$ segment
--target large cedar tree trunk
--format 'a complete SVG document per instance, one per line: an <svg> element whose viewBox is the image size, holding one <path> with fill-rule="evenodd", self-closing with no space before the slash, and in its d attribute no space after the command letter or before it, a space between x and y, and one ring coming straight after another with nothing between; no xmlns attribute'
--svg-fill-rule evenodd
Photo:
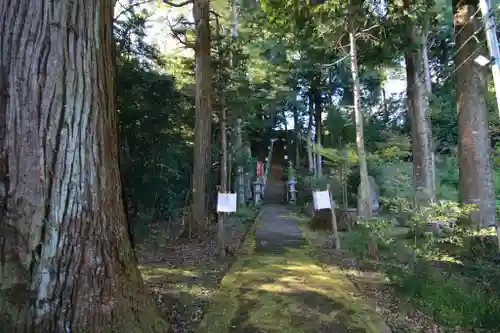
<svg viewBox="0 0 500 333"><path fill-rule="evenodd" d="M428 96L429 90L427 85L426 68L424 60L426 52L426 33L423 28L414 23L409 22L408 35L409 43L412 48L405 54L407 85L407 96L410 121L411 125L413 168L413 176L416 202L424 204L434 201L435 197L434 158L433 160L432 141L430 118L430 110ZM410 0L404 0L405 8L409 10L415 6L410 5Z"/></svg>
<svg viewBox="0 0 500 333"><path fill-rule="evenodd" d="M112 34L112 19L114 0L70 0L48 1L4 0L0 2L0 297L0 331L21 333L112 332L166 332L166 323L160 320L145 290L128 234L123 204L119 168L117 113L115 107L115 79L114 42Z"/></svg>
<svg viewBox="0 0 500 333"><path fill-rule="evenodd" d="M206 231L208 226L208 188L211 166L211 146L212 104L211 98L212 90L211 55L211 44L209 14L209 0L195 0L193 6L193 15L196 27L196 48L195 52L196 62L196 102L195 125L194 161L193 172L193 198L192 211L194 226L194 233L201 237Z"/></svg>
<svg viewBox="0 0 500 333"><path fill-rule="evenodd" d="M460 178L460 188L461 198L464 203L477 204L480 210L472 214L472 221L479 226L495 225L495 199L493 183L492 168L489 151L490 143L488 131L487 108L485 99L486 91L486 84L484 68L474 62L477 52L481 47L472 37L478 29L478 17L470 18L476 11L477 6L473 6L461 1L454 1L453 4L455 29L457 33L456 40L456 47L458 51L455 58L455 63L458 67L456 88L457 100L458 132L458 147Z"/></svg>

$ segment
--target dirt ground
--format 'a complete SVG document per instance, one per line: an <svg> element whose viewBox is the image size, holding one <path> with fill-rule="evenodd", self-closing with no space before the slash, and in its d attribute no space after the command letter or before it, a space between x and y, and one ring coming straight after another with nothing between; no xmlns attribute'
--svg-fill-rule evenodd
<svg viewBox="0 0 500 333"><path fill-rule="evenodd" d="M209 304L214 294L218 289L221 281L228 269L235 260L234 254L238 251L246 234L253 223L255 216L246 221L239 219L229 219L226 224L227 245L231 252L228 256L222 259L217 256L215 236L215 227L212 237L202 242L198 241L188 242L188 241L169 243L162 237L161 232L156 232L157 237L140 246L137 252L140 270L147 285L159 309L171 325L170 333L183 333L194 332L202 318L206 305Z"/></svg>

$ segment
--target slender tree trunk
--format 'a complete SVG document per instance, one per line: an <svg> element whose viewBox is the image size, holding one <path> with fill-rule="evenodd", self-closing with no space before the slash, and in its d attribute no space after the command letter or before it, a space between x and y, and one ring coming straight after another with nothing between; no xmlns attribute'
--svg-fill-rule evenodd
<svg viewBox="0 0 500 333"><path fill-rule="evenodd" d="M316 149L317 153L316 156L316 160L317 176L321 178L323 176L322 165L322 157L320 151L322 144L322 110L323 112L322 103L322 97L320 88L321 78L321 74L318 74L314 81L314 85L313 94L315 111L315 121L316 143Z"/></svg>
<svg viewBox="0 0 500 333"><path fill-rule="evenodd" d="M233 171L233 157L232 150L234 149L230 143L228 141L227 146L227 189L229 192L233 191L233 181L232 177ZM232 135L228 133L226 137L231 139ZM227 123L227 116L226 118L226 125ZM227 132L227 127L226 130Z"/></svg>
<svg viewBox="0 0 500 333"><path fill-rule="evenodd" d="M411 125L413 165L413 175L415 195L415 201L420 204L425 204L434 201L435 197L434 172L434 163L432 153L432 140L430 120L430 110L428 98L428 88L426 74L426 66L424 60L424 52L426 55L426 31L416 24L411 24L409 28L408 38L410 43L414 48L406 53L405 58L406 63L407 93L408 106ZM409 0L405 0L405 7L408 11L413 7Z"/></svg>
<svg viewBox="0 0 500 333"><path fill-rule="evenodd" d="M227 130L226 105L225 104L225 94L223 89L224 85L224 75L222 66L217 66L217 83L216 88L220 111L220 141L221 145L220 166L220 187L218 192L224 193L228 192L228 153ZM218 214L218 230L217 234L219 250L219 255L224 258L225 254L225 241L224 228L226 216L222 212ZM223 56L222 51L222 45L218 44L218 60L220 65ZM220 26L218 23L216 28L217 40L220 41L221 35Z"/></svg>
<svg viewBox="0 0 500 333"><path fill-rule="evenodd" d="M326 95L327 97L327 104L330 109L333 106L331 90L331 69L329 69L328 72L328 76L327 81L328 87Z"/></svg>
<svg viewBox="0 0 500 333"><path fill-rule="evenodd" d="M432 86L430 68L428 53L428 43L429 27L430 23L428 19L424 25L423 33L422 37L423 53L423 58L427 91L428 99L428 103L430 104L430 100L429 100L432 96ZM435 147L434 140L431 134L429 138L430 142L430 151L432 170L432 177L431 184L433 187L431 193L435 193L431 199L436 200L436 164ZM432 126L429 115L429 127L432 132Z"/></svg>
<svg viewBox="0 0 500 333"><path fill-rule="evenodd" d="M237 177L236 184L236 189L238 200L239 205L244 206L246 201L244 187L244 178L243 176L244 168L243 164L244 160L244 156L242 130L242 119L238 118L236 121L236 129L234 150L234 154L236 161L236 169Z"/></svg>
<svg viewBox="0 0 500 333"><path fill-rule="evenodd" d="M363 115L361 109L361 99L359 75L355 34L354 29L349 32L350 44L351 70L352 72L354 99L354 113L356 132L356 140L360 171L360 188L358 210L358 216L365 218L372 218L372 210L370 188L366 158L363 129Z"/></svg>
<svg viewBox="0 0 500 333"><path fill-rule="evenodd" d="M300 167L300 132L301 126L299 118L299 112L297 107L294 107L293 110L294 125L295 139L295 146L294 144L295 152L295 168L298 170Z"/></svg>
<svg viewBox="0 0 500 333"><path fill-rule="evenodd" d="M238 35L238 0L231 0L232 20L233 18L232 34L233 38L236 38Z"/></svg>
<svg viewBox="0 0 500 333"><path fill-rule="evenodd" d="M209 0L195 0L193 6L193 16L195 21L196 31L196 48L195 52L196 64L196 102L195 125L194 161L193 170L193 198L192 211L195 233L199 236L205 235L208 225L208 197L207 189L211 172L211 144L212 134L211 130L212 120L212 97L211 48L209 13L210 8L209 4Z"/></svg>
<svg viewBox="0 0 500 333"><path fill-rule="evenodd" d="M476 11L476 7L457 1L453 1L454 8L454 23L457 34L456 39L456 47L458 51L455 58L455 63L458 68L456 76L457 80L456 90L457 96L458 130L459 134L458 145L459 154L460 186L461 199L465 203L478 205L479 210L470 216L477 226L488 226L495 225L495 200L491 162L489 152L490 144L488 129L487 108L485 99L486 91L486 85L484 69L480 66L474 63L475 54L479 54L480 44L471 41L472 37L478 29L479 25L477 17L470 18Z"/></svg>
<svg viewBox="0 0 500 333"><path fill-rule="evenodd" d="M221 151L222 151L220 164L220 177L221 181L220 188L220 192L223 193L229 192L228 189L228 149L227 144L226 121L226 115L225 106L224 95L221 91L221 121L220 125L221 129ZM225 238L224 231L225 217L224 213L219 213L218 226L219 255L224 256L225 252Z"/></svg>
<svg viewBox="0 0 500 333"><path fill-rule="evenodd" d="M307 134L307 145L308 161L309 173L312 174L316 175L315 161L313 151L312 133L313 113L314 115L313 101L312 94L309 94L309 118Z"/></svg>
<svg viewBox="0 0 500 333"><path fill-rule="evenodd" d="M387 102L386 93L385 88L382 88L383 109L383 117L385 125L385 126L389 126L389 114Z"/></svg>
<svg viewBox="0 0 500 333"><path fill-rule="evenodd" d="M119 166L118 126L115 99L115 45L112 34L113 0L85 0L31 1L5 0L0 3L0 187L0 326L2 332L31 333L58 333L75 332L96 333L119 332L166 332L167 324L161 320L146 292L131 245L123 203Z"/></svg>
<svg viewBox="0 0 500 333"><path fill-rule="evenodd" d="M283 108L282 113L284 129L285 133L284 138L285 136L285 145L289 145L290 139L289 137L288 126L286 112L285 108Z"/></svg>

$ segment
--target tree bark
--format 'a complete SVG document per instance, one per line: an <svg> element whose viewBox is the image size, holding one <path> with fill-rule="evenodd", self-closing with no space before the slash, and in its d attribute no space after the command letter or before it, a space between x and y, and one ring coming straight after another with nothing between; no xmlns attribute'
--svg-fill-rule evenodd
<svg viewBox="0 0 500 333"><path fill-rule="evenodd" d="M158 315L145 290L127 231L127 222L123 206L119 164L118 126L115 102L115 45L112 34L113 0L80 0L34 1L5 0L0 3L0 163L0 323L2 332L30 333L103 332L166 332L168 326Z"/></svg>
<svg viewBox="0 0 500 333"><path fill-rule="evenodd" d="M405 58L406 64L407 92L407 98L410 121L411 125L412 145L413 169L413 176L415 196L415 202L419 204L426 204L435 200L434 165L432 146L432 140L430 120L430 110L428 96L429 91L427 83L425 59L426 49L426 32L424 28L420 27L415 23L409 22L408 39L412 49L406 52ZM410 12L413 6L409 0L405 0L404 4L406 9Z"/></svg>
<svg viewBox="0 0 500 333"><path fill-rule="evenodd" d="M454 21L456 32L456 47L458 51L455 58L455 63L458 68L456 75L457 79L456 92L457 96L458 138L458 147L460 178L460 191L462 202L469 204L477 204L479 209L471 215L472 221L478 226L488 226L495 225L495 200L491 162L489 151L490 143L488 131L487 108L485 99L486 93L486 85L484 68L474 63L474 59L479 53L481 45L475 42L473 36L480 26L477 17L470 18L476 12L477 4L473 6L463 2L453 1Z"/></svg>
<svg viewBox="0 0 500 333"><path fill-rule="evenodd" d="M232 19L233 21L232 32L232 36L233 38L237 38L238 36L238 0L231 0Z"/></svg>
<svg viewBox="0 0 500 333"><path fill-rule="evenodd" d="M221 121L220 125L221 129L221 146L220 177L221 181L220 188L220 192L223 193L229 192L228 189L228 152L226 124L225 98L224 94L221 90L220 94L221 104ZM225 237L224 233L225 217L225 213L219 213L218 228L219 255L224 257L225 251Z"/></svg>
<svg viewBox="0 0 500 333"><path fill-rule="evenodd" d="M315 112L314 110L315 120L315 124L316 146L316 165L317 175L320 179L323 175L322 166L322 156L319 151L322 145L322 110L323 112L322 103L322 97L320 88L321 80L321 72L315 77L312 89L313 91L314 104Z"/></svg>
<svg viewBox="0 0 500 333"><path fill-rule="evenodd" d="M313 117L314 113L313 102L313 96L310 92L308 97L309 105L309 119L307 133L307 143L308 163L309 173L314 175L315 177L316 175L315 158L313 151L312 131Z"/></svg>
<svg viewBox="0 0 500 333"><path fill-rule="evenodd" d="M219 66L216 73L217 80L216 89L220 111L220 141L221 145L220 147L221 151L220 160L220 187L218 192L224 193L228 192L228 152L227 129L227 122L226 111L225 94L223 90L224 77L223 68ZM225 255L225 243L224 226L226 217L224 213L218 213L218 232L217 232L219 252L219 256L224 257ZM222 61L223 54L221 50L222 48L220 44L218 45L218 54L219 62ZM220 25L217 23L217 40L221 39Z"/></svg>
<svg viewBox="0 0 500 333"><path fill-rule="evenodd" d="M192 213L194 225L194 231L197 236L202 236L206 233L208 226L208 197L207 193L211 167L211 158L212 96L211 49L210 27L209 18L209 0L195 0L193 6L193 16L195 21L196 31L195 65L196 79L196 97L195 130L194 158L193 169L193 194Z"/></svg>
<svg viewBox="0 0 500 333"><path fill-rule="evenodd" d="M295 152L294 155L295 165L295 169L299 170L301 166L300 163L300 145L301 137L300 139L301 126L299 118L299 111L297 107L293 107L294 129L295 134L294 137L294 148Z"/></svg>
<svg viewBox="0 0 500 333"><path fill-rule="evenodd" d="M360 170L360 188L358 210L358 216L368 219L372 217L372 210L370 186L366 157L364 141L363 124L363 115L361 109L361 98L359 74L357 55L356 41L354 29L349 32L350 44L351 69L353 82L354 115L356 131L356 138L357 148Z"/></svg>

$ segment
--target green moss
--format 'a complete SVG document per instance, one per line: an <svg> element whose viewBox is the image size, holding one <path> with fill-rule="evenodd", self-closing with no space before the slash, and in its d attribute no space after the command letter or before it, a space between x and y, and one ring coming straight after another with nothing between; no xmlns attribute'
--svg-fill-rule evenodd
<svg viewBox="0 0 500 333"><path fill-rule="evenodd" d="M310 257L311 246L306 246L301 248L289 249L283 254L277 255L255 252L255 235L253 231L247 238L244 246L234 265L222 281L222 284L197 331L198 333L211 332L224 333L232 331L253 331L297 333L318 331L327 328L338 333L359 332L381 333L385 331L386 327L382 319L365 300L357 296L357 290L341 271L326 271Z"/></svg>
<svg viewBox="0 0 500 333"><path fill-rule="evenodd" d="M255 231L261 214L258 214L255 222L251 230L250 230L239 251L238 257L228 273L223 279L220 287L218 291L215 295L209 308L197 330L198 333L210 332L225 333L230 327L230 322L235 315L238 307L238 275L234 273L243 270L246 263L251 257L255 248Z"/></svg>

